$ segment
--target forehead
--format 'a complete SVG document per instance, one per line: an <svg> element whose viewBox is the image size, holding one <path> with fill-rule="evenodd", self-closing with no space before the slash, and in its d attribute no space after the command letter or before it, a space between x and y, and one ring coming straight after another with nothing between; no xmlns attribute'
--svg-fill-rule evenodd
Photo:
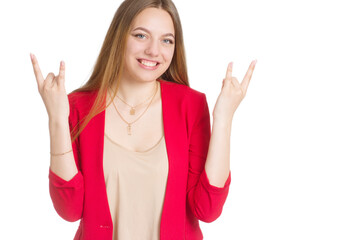
<svg viewBox="0 0 360 240"><path fill-rule="evenodd" d="M137 15L134 20L132 24L132 28L143 27L147 29L151 32L167 33L171 33L175 34L174 29L174 27L172 19L169 13L162 9L156 8L146 8Z"/></svg>

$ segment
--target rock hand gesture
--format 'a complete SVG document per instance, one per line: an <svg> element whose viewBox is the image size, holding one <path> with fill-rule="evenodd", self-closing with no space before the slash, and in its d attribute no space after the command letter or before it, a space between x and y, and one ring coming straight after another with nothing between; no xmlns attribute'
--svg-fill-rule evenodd
<svg viewBox="0 0 360 240"><path fill-rule="evenodd" d="M48 73L47 77L44 79L37 60L34 54L30 54L31 59L35 76L38 86L38 90L41 96L46 108L47 112L49 116L49 120L56 121L68 121L69 113L69 103L67 94L65 88L65 65L64 61L61 61L60 66L59 75L55 76L52 72Z"/></svg>
<svg viewBox="0 0 360 240"><path fill-rule="evenodd" d="M233 64L232 62L228 64L226 75L223 81L221 92L216 102L213 112L213 117L217 119L222 119L231 122L233 115L240 103L242 101L246 94L247 89L255 67L257 61L255 60L251 62L251 63L245 76L243 80L240 84L236 78L232 76L232 70Z"/></svg>

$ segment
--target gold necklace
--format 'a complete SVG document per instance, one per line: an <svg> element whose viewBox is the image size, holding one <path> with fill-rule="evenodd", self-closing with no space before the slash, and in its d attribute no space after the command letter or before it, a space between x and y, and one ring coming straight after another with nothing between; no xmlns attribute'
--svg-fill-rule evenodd
<svg viewBox="0 0 360 240"><path fill-rule="evenodd" d="M158 88L158 83L156 86L156 90L153 96L152 97L150 102L144 111L137 119L132 122L131 123L126 121L121 115L113 101L113 104L115 108L115 109L123 121L127 123L128 124L127 129L128 136L129 135L131 135L131 124L132 124L138 120L147 110L151 104L155 95L156 95Z"/></svg>
<svg viewBox="0 0 360 240"><path fill-rule="evenodd" d="M131 107L129 114L131 115L135 115L135 108L140 105L141 105L146 102L150 99L150 97L146 99L146 100L141 103L138 104L134 106L132 106L127 103L121 98L117 95L115 96L120 99L122 102ZM157 89L157 86L156 87Z"/></svg>

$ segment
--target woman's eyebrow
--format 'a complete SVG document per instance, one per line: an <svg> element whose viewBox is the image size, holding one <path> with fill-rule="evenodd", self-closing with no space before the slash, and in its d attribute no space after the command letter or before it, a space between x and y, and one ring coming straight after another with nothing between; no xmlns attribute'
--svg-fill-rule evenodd
<svg viewBox="0 0 360 240"><path fill-rule="evenodd" d="M134 29L133 30L133 31L138 30L142 30L150 34L150 31L147 29L143 27L138 27ZM175 38L174 34L170 33L165 33L167 34L163 34L163 36L170 36L174 38L175 40Z"/></svg>

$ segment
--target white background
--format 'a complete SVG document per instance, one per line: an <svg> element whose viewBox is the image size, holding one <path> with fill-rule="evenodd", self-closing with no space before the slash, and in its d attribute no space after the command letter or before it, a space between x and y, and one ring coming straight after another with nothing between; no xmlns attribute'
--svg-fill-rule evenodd
<svg viewBox="0 0 360 240"><path fill-rule="evenodd" d="M206 94L211 113L219 93L228 62L234 61L234 75L241 81L252 59L258 60L246 97L236 111L232 125L231 146L231 162L232 180L228 197L221 216L212 223L200 222L205 240L229 239L234 240L344 239L349 240L360 240L360 115L359 111L360 99L360 44L359 27L360 17L356 1L306 0L301 1L229 0L216 1L202 0L191 1L175 0L183 25L191 87ZM44 75L50 72L58 73L60 59L66 62L66 88L68 93L87 81L113 16L121 1L59 1L1 1L0 6L1 42L0 46L1 90L1 155L0 182L1 186L0 211L0 239L73 239L79 223L66 222L57 215L52 205L48 190L49 151L50 147L47 112L38 91L29 56L30 52L36 54Z"/></svg>

